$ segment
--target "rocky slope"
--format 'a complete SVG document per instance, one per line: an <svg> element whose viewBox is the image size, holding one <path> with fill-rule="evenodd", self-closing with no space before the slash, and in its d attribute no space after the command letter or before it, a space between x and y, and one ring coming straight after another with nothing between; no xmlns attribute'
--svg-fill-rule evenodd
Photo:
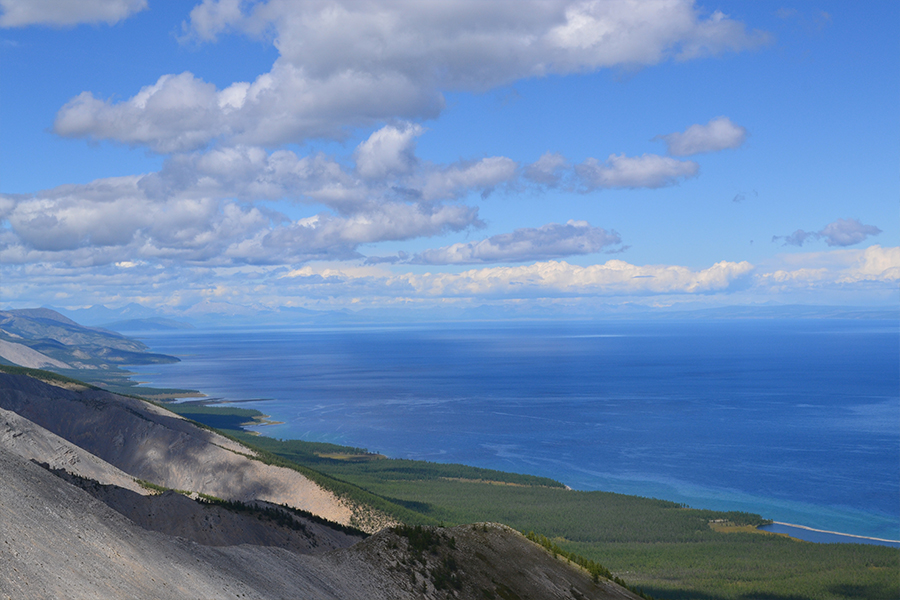
<svg viewBox="0 0 900 600"><path fill-rule="evenodd" d="M385 528L370 537L260 501L282 502L340 522L350 522L354 512L333 495L291 469L267 466L246 456L247 448L143 401L88 388L64 389L24 375L0 375L0 598L141 598L373 599L453 598L461 600L496 598L637 599L633 594L609 581L592 579L586 571L555 557L506 526L482 524L450 528ZM175 492L153 495L132 476L170 487L246 501L246 505L194 500Z"/></svg>
<svg viewBox="0 0 900 600"><path fill-rule="evenodd" d="M94 455L13 412L0 408L0 446L26 459L45 464L54 469L63 469L67 472L105 484L111 484L127 490L140 493L146 490L136 483L133 477Z"/></svg>
<svg viewBox="0 0 900 600"><path fill-rule="evenodd" d="M145 598L167 599L208 598L306 599L310 600L448 598L467 599L500 598L637 599L634 595L607 581L593 582L586 573L554 557L508 528L492 524L432 530L441 541L434 549L417 550L408 538L386 530L350 547L313 556L281 547L248 544L212 546L142 528L98 499L43 468L0 447L0 598L69 598L76 599Z"/></svg>

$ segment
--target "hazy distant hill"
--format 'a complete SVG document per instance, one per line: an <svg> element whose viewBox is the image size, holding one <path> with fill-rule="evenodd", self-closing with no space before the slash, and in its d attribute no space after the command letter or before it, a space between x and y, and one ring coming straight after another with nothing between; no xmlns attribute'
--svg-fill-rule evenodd
<svg viewBox="0 0 900 600"><path fill-rule="evenodd" d="M109 308L102 305L98 305L85 308L69 309L54 307L46 307L79 323L91 326L99 326L106 323L120 321L159 318L163 316L155 310L136 303L130 303L118 308Z"/></svg>
<svg viewBox="0 0 900 600"><path fill-rule="evenodd" d="M180 314L163 314L153 309L133 303L114 309L103 306L76 309L46 308L80 323L121 331L148 331L173 330L191 327L203 328L234 327L264 328L268 327L358 325L386 323L421 323L544 320L640 320L751 319L897 319L900 315L900 309L881 307L766 304L710 307L696 302L666 307L650 307L639 304L550 306L492 304L464 307L421 308L403 307L366 308L354 311L345 309L329 311L313 310L297 307L268 308L231 306L226 304L195 306Z"/></svg>
<svg viewBox="0 0 900 600"><path fill-rule="evenodd" d="M177 358L148 352L147 346L140 342L101 328L85 327L49 308L0 311L0 341L9 342L0 346L0 356L10 363L22 366L62 369L109 369L121 365L132 365L177 362ZM28 355L21 347L25 347L40 355ZM43 360L41 356L49 358L53 361Z"/></svg>
<svg viewBox="0 0 900 600"><path fill-rule="evenodd" d="M148 318L144 319L134 319L119 321L101 324L103 328L119 332L161 331L165 331L193 329L193 325L180 321L162 318Z"/></svg>

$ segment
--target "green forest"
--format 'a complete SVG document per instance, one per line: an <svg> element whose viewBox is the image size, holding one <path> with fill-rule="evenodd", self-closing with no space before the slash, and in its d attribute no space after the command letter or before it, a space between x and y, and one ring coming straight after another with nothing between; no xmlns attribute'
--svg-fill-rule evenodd
<svg viewBox="0 0 900 600"><path fill-rule="evenodd" d="M767 522L763 516L745 513L698 510L667 501L605 492L568 490L562 483L545 478L458 465L386 458L361 448L252 435L239 427L264 415L255 410L228 407L205 407L189 404L165 404L168 409L214 428L258 450L265 461L297 469L346 498L373 506L408 525L453 525L490 521L509 525L578 562L605 569L615 578L650 597L674 600L798 600L883 599L900 597L900 549L862 544L816 544L758 531L755 527Z"/></svg>

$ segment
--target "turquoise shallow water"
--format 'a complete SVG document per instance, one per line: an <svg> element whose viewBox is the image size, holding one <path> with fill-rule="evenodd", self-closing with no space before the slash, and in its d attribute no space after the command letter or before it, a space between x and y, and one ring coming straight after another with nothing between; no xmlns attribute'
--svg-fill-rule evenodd
<svg viewBox="0 0 900 600"><path fill-rule="evenodd" d="M466 464L549 476L577 489L596 489L663 498L698 507L756 512L774 520L819 529L894 540L900 539L900 337L896 321L761 321L560 323L259 331L194 331L146 335L143 339L155 351L178 355L183 363L137 369L151 385L198 388L212 397L243 401L285 423L260 430L270 436L326 441L368 448L391 456Z"/></svg>

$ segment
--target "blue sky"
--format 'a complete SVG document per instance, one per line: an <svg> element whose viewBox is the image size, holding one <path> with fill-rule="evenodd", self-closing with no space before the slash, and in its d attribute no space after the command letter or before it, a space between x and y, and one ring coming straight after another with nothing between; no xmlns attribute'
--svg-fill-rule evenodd
<svg viewBox="0 0 900 600"><path fill-rule="evenodd" d="M295 306L317 309L502 305L554 307L560 314L628 305L675 307L773 303L897 306L900 263L897 168L900 151L899 5L895 2L485 1L405 2L205 2L198 4L128 0L80 2L0 0L0 307L122 305L134 301L172 315L217 314Z"/></svg>

